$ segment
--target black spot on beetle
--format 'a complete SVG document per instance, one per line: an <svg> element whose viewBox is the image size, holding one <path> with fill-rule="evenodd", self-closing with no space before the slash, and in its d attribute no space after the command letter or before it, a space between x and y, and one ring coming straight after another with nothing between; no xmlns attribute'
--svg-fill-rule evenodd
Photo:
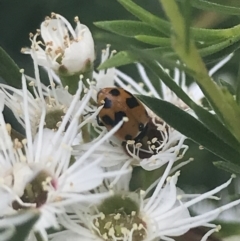
<svg viewBox="0 0 240 241"><path fill-rule="evenodd" d="M136 98L134 97L130 97L132 98L127 98L126 101L127 106L131 109L135 108L135 107L139 106L139 104Z"/></svg>
<svg viewBox="0 0 240 241"><path fill-rule="evenodd" d="M108 92L113 96L119 96L120 95L120 91L117 89L112 89Z"/></svg>
<svg viewBox="0 0 240 241"><path fill-rule="evenodd" d="M112 104L112 101L110 99L106 98L104 100L104 108L107 109L111 108Z"/></svg>
<svg viewBox="0 0 240 241"><path fill-rule="evenodd" d="M132 140L132 136L130 135L126 135L125 138L125 140Z"/></svg>
<svg viewBox="0 0 240 241"><path fill-rule="evenodd" d="M139 131L143 131L144 129L144 124L143 123L139 123L138 127L139 129Z"/></svg>
<svg viewBox="0 0 240 241"><path fill-rule="evenodd" d="M105 114L102 118L101 116L101 121L105 124L103 125L108 125L112 127L116 126L123 118L124 117L126 116L126 113L122 111L118 111L120 112L115 112L114 120L112 120L112 118L110 116L106 115Z"/></svg>
<svg viewBox="0 0 240 241"><path fill-rule="evenodd" d="M115 125L113 120L111 119L112 118L107 115L105 115L101 118L102 120L102 121L105 125L109 125L113 127Z"/></svg>
<svg viewBox="0 0 240 241"><path fill-rule="evenodd" d="M115 115L114 126L118 124L123 118L124 117L126 116L126 113L122 111L118 111L120 112L115 112Z"/></svg>

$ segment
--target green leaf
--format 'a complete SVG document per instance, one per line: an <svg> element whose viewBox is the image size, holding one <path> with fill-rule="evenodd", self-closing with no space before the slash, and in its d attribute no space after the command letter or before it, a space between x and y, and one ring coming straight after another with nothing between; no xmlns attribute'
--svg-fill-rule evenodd
<svg viewBox="0 0 240 241"><path fill-rule="evenodd" d="M131 13L144 22L148 24L154 28L167 36L171 35L170 34L170 23L157 17L139 6L132 1L130 0L118 0L119 3L124 7Z"/></svg>
<svg viewBox="0 0 240 241"><path fill-rule="evenodd" d="M192 6L198 9L209 11L217 12L220 13L228 15L240 15L240 8L225 5L221 5L221 4L208 1L202 0L191 0L190 2ZM177 0L182 2L184 0ZM227 4L227 1L226 2Z"/></svg>
<svg viewBox="0 0 240 241"><path fill-rule="evenodd" d="M240 47L239 42L240 44L240 35L236 36L235 36L232 38L227 39L222 41L218 43L213 44L203 48L199 49L199 54L203 57L204 57L215 54L216 53L227 48L227 47L234 46L234 49L228 52L230 53L239 48Z"/></svg>
<svg viewBox="0 0 240 241"><path fill-rule="evenodd" d="M240 166L238 165L233 164L233 163L222 161L216 161L218 162L213 162L214 165L219 168L231 173L231 174L235 174L240 175Z"/></svg>
<svg viewBox="0 0 240 241"><path fill-rule="evenodd" d="M120 49L128 50L132 45L133 46L136 48L146 48L146 44L143 43L139 41L134 38L131 38L118 35L108 32L102 31L96 31L94 34L94 39L99 43L106 45L106 43L113 45L111 46L116 46Z"/></svg>
<svg viewBox="0 0 240 241"><path fill-rule="evenodd" d="M208 129L200 122L192 116L186 112L178 108L172 104L168 102L154 98L145 96L138 95L137 97L153 111L157 115L165 121L171 126L180 132L184 135L196 142L223 159L236 163L239 163L239 158L240 154L235 150L220 139L212 132Z"/></svg>
<svg viewBox="0 0 240 241"><path fill-rule="evenodd" d="M15 226L15 231L13 235L9 240L10 241L23 241L25 240L32 229L34 225L37 221L39 217L39 213L35 212L32 210L28 211L24 211L17 215L25 215L29 216L29 219L27 221ZM12 216L8 217L10 219L11 217Z"/></svg>
<svg viewBox="0 0 240 241"><path fill-rule="evenodd" d="M171 43L169 38L165 38L153 36L143 35L136 35L135 38L140 41L145 43L157 46L171 47Z"/></svg>
<svg viewBox="0 0 240 241"><path fill-rule="evenodd" d="M221 56L227 55L240 48L240 35L238 35L227 39L223 40L219 42L209 43L208 46L202 47L203 48L199 47L198 50L198 52L202 58L203 57L211 56L220 52ZM178 58L176 53L174 52L173 52L168 55L168 58L173 58L177 60ZM158 59L158 58L157 54L155 58ZM214 57L215 56L211 57L214 58ZM162 46L164 46L163 44Z"/></svg>
<svg viewBox="0 0 240 241"><path fill-rule="evenodd" d="M98 27L116 34L121 35L127 37L133 37L137 35L142 35L159 36L160 32L153 28L149 25L145 23L139 21L121 20L118 20L114 21L107 21L95 22L94 24Z"/></svg>
<svg viewBox="0 0 240 241"><path fill-rule="evenodd" d="M21 75L19 67L16 64L12 59L5 51L4 49L0 47L0 77L1 77L10 85L16 88L21 88Z"/></svg>
<svg viewBox="0 0 240 241"><path fill-rule="evenodd" d="M238 42L234 43L234 44L227 47L217 52L207 56L208 57L203 57L204 61L206 64L209 63L217 63L223 59L223 57L224 57L236 51L240 48L240 43Z"/></svg>

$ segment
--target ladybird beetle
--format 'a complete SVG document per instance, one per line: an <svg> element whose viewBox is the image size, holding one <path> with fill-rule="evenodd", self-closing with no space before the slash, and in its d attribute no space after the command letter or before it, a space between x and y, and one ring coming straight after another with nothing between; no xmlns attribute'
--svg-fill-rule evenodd
<svg viewBox="0 0 240 241"><path fill-rule="evenodd" d="M161 143L164 138L161 131L158 131L156 126L153 122L152 118L150 118L143 104L130 93L122 88L104 88L99 91L97 95L97 100L98 106L103 106L99 113L97 117L98 124L105 126L109 130L111 129L121 121L123 117L127 117L128 121L123 123L122 127L114 134L118 139L122 141L122 145L127 154L131 156L137 155L140 159L148 158L157 153L161 148ZM132 140L132 142L128 141Z"/></svg>
<svg viewBox="0 0 240 241"><path fill-rule="evenodd" d="M97 96L97 100L98 106L104 105L99 113L98 118L98 123L102 124L109 130L119 123L124 117L129 118L127 122L123 123L122 127L115 133L115 136L122 141L132 140L134 139L143 133L150 119L146 110L142 103L137 99L130 93L122 88L104 88L99 91Z"/></svg>

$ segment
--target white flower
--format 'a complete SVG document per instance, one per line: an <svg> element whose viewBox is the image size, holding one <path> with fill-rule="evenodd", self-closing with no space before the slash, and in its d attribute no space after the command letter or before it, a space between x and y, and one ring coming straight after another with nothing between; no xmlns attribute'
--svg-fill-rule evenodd
<svg viewBox="0 0 240 241"><path fill-rule="evenodd" d="M173 162L170 161L162 177L150 186L146 191L134 192L130 192L128 188L131 175L127 174L119 178L115 186L110 185L106 182L104 187L108 189L112 190L113 196L102 201L88 206L82 205L75 205L71 206L70 213L58 215L59 221L67 230L49 236L54 241L65 237L65 241L76 240L93 240L97 241L104 240L142 241L149 241L158 239L165 240L174 240L169 237L179 236L185 233L190 229L196 227L203 226L211 228L203 237L202 241L206 240L214 231L218 231L220 227L209 222L213 221L222 212L230 208L239 204L240 200L229 203L220 207L196 216L191 216L188 210L193 205L211 197L229 185L232 179L212 190L201 195L186 195L176 187L179 172L168 178ZM148 197L154 187L155 189L151 197ZM100 188L95 192L101 192Z"/></svg>
<svg viewBox="0 0 240 241"><path fill-rule="evenodd" d="M35 36L32 35L31 37L32 44L31 49L22 49L23 53L31 54L34 60L36 58L38 64L44 67L49 67L57 73L66 75L70 75L82 73L86 71L91 67L93 62L95 58L93 37L91 33L87 26L80 24L78 17L75 17L75 21L77 25L75 31L69 22L62 16L53 12L50 19L48 16L42 24L41 23L41 28ZM36 39L40 33L44 43L45 49L41 48L42 42Z"/></svg>
<svg viewBox="0 0 240 241"><path fill-rule="evenodd" d="M92 155L97 147L114 133L122 125L122 121L110 132L83 154L75 160L71 157L72 145L79 131L79 127L85 123L78 124L84 110L92 95L92 89L79 101L82 88L79 87L57 130L52 130L44 128L45 122L46 110L43 104L39 122L37 134L33 137L30 118L31 102L29 104L26 86L26 81L23 75L22 81L23 85L23 121L25 125L26 139L20 141L16 139L12 141L9 135L9 126L6 125L1 112L0 117L0 188L6 191L9 195L8 208L2 208L6 206L5 198L0 200L0 207L1 215L5 217L23 208L33 208L38 210L41 214L40 218L33 228L40 233L45 241L47 238L45 229L51 227L59 228L56 218L57 214L65 212L65 206L77 202L90 202L96 199L96 195L91 194L89 191L101 184L104 178L126 172L125 170L105 172L100 168L101 156L96 157ZM4 95L1 94L0 109L2 112L4 104ZM106 193L98 195L100 197L110 194ZM77 109L77 112L73 112Z"/></svg>
<svg viewBox="0 0 240 241"><path fill-rule="evenodd" d="M30 88L32 88L32 93L25 87L23 85L23 90L12 87L4 84L0 84L0 92L4 93L5 97L5 104L13 113L18 122L21 124L24 129L26 128L25 119L25 108L24 99L26 100L28 107L28 117L31 124L31 132L34 137L37 132L41 117L43 109L46 113L45 122L45 127L53 130L57 130L62 121L62 119L66 112L69 108L74 98L74 96L69 93L67 88L63 88L62 84L56 87L54 82L53 75L49 69L48 74L50 84L49 88L41 83L39 71L36 61L34 61L35 75L35 79L28 76L22 74L22 78L24 78L24 83L28 80ZM80 100L75 99L74 110L72 111L70 119L75 115L78 109L81 104ZM87 90L83 85L80 79L79 92L81 93ZM84 115L88 111L86 103L82 114Z"/></svg>
<svg viewBox="0 0 240 241"><path fill-rule="evenodd" d="M29 119L31 123L31 131L34 137L37 132L43 107L45 109L47 117L46 120L46 126L50 129L57 129L62 120L62 118L65 114L70 105L73 98L68 91L60 86L56 88L54 87L50 89L44 86L36 87L34 81L29 84L32 85L35 93L36 97L32 95L30 91L23 91L4 84L0 84L1 91L5 93L5 103L13 113L18 121L22 126L25 130L24 113L24 102L23 104L24 95L26 96L29 108ZM11 95L9 91L12 91ZM79 87L82 88L82 86Z"/></svg>

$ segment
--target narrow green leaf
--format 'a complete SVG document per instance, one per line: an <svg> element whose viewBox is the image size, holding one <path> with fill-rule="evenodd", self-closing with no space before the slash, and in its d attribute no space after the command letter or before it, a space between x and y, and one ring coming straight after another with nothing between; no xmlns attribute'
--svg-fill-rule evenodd
<svg viewBox="0 0 240 241"><path fill-rule="evenodd" d="M231 173L231 174L235 174L240 175L240 166L229 162L221 161L216 161L218 162L213 162L214 165L219 168Z"/></svg>
<svg viewBox="0 0 240 241"><path fill-rule="evenodd" d="M136 35L142 35L159 36L161 33L154 28L153 29L150 25L143 22L138 21L122 20L117 20L113 21L107 21L95 22L94 24L98 27L105 30L109 31L113 33L127 37L133 37Z"/></svg>
<svg viewBox="0 0 240 241"><path fill-rule="evenodd" d="M236 138L240 143L240 125L239 121L240 117L240 109L231 95L225 90L218 87L212 80L208 74L208 72L192 40L190 42L189 51L185 51L185 45L186 41L184 33L184 22L183 18L180 13L177 5L174 0L161 0L162 4L167 15L170 20L171 20L174 33L173 37L172 45L174 49L181 59L192 72L193 77L196 81L216 113L221 120L226 126L229 130Z"/></svg>
<svg viewBox="0 0 240 241"><path fill-rule="evenodd" d="M101 31L96 31L94 34L94 39L99 43L106 45L106 43L113 45L111 46L116 46L120 49L128 50L131 46L134 46L136 48L146 48L146 44L143 43L139 41L134 38L126 37L114 34L109 32Z"/></svg>
<svg viewBox="0 0 240 241"><path fill-rule="evenodd" d="M216 29L210 29L198 28L190 27L192 36L193 37L195 41L202 41L206 42L219 40L223 40L228 38L229 36L229 30L232 30L230 29L220 29L222 30Z"/></svg>
<svg viewBox="0 0 240 241"><path fill-rule="evenodd" d="M184 135L196 142L223 159L236 163L239 163L239 158L240 154L235 150L220 139L212 132L208 129L200 122L192 116L186 112L178 108L172 104L168 102L154 98L140 95L136 96L153 111L157 115L165 121L171 126L180 132Z"/></svg>
<svg viewBox="0 0 240 241"><path fill-rule="evenodd" d="M205 57L203 57L205 63L218 63L221 59L222 61L223 57L228 55L236 51L240 48L240 43L239 41L235 43L234 44L227 47L217 52L212 54Z"/></svg>
<svg viewBox="0 0 240 241"><path fill-rule="evenodd" d="M157 17L139 6L132 1L130 0L118 0L119 3L124 7L131 13L144 22L148 24L159 31L167 36L171 35L170 34L170 23Z"/></svg>
<svg viewBox="0 0 240 241"><path fill-rule="evenodd" d="M144 35L136 35L135 38L140 41L145 43L157 46L167 47L171 47L171 43L169 38L165 38L152 36Z"/></svg>
<svg viewBox="0 0 240 241"><path fill-rule="evenodd" d="M205 43L205 46L203 47L199 46L198 51L201 57L206 57L210 56L210 58L214 58L214 56L212 55L219 53L222 59L222 56L227 55L235 51L240 48L240 35L238 35L231 38L223 40L219 42L211 43L209 43L207 47ZM177 60L178 58L176 53L175 52L171 52L167 57L170 58L175 59ZM156 54L155 58L158 59L158 57ZM164 46L166 45L161 45Z"/></svg>
<svg viewBox="0 0 240 241"><path fill-rule="evenodd" d="M23 241L25 240L32 229L34 225L37 221L39 217L39 214L31 210L29 211L22 211L26 213L21 215L29 215L29 219L27 221L15 226L15 232L12 237L11 237L9 241ZM9 218L11 218L10 216Z"/></svg>
<svg viewBox="0 0 240 241"><path fill-rule="evenodd" d="M239 44L240 40L240 35L236 36L235 36L232 38L227 39L222 41L218 43L213 44L203 48L199 49L199 54L203 57L204 57L215 54L216 53L227 48L228 47L233 46L235 43L236 45L234 50L231 50L231 52L239 48L240 46Z"/></svg>
<svg viewBox="0 0 240 241"><path fill-rule="evenodd" d="M196 8L199 9L203 10L216 12L228 15L240 15L240 8L225 5L221 5L221 4L208 1L202 0L191 0L191 5ZM180 1L184 1L182 0L177 0ZM227 1L226 2L227 4Z"/></svg>
<svg viewBox="0 0 240 241"><path fill-rule="evenodd" d="M3 48L0 47L0 77L1 77L10 85L16 88L21 88L21 76L19 67L16 64L12 59L6 52Z"/></svg>

